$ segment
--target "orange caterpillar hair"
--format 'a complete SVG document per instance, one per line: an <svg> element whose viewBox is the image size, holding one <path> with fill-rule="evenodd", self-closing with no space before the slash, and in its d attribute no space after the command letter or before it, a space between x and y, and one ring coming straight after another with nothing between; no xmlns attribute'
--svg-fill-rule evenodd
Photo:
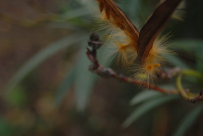
<svg viewBox="0 0 203 136"><path fill-rule="evenodd" d="M101 18L104 22L108 22L113 28L111 28L113 32L114 31L116 30L116 32L115 33L111 33L110 36L111 39L113 39L115 45L114 49L115 48L113 53L116 53L117 55L117 62L122 64L123 66L127 66L132 65L135 60L137 56L137 45L139 36L139 32L138 30L132 23L118 6L111 0L97 0L99 5L99 9L102 14L100 20Z"/></svg>
<svg viewBox="0 0 203 136"><path fill-rule="evenodd" d="M140 73L147 75L147 79L154 78L156 73L159 72L160 67L164 60L163 54L168 52L165 45L164 47L163 45L166 38L157 38L160 32L168 21L179 4L180 4L181 0L166 0L161 3L156 9L139 32L139 31L126 16L120 8L115 4L113 0L96 0L98 3L100 12L103 14L101 19L106 21L110 23L115 28L119 29L119 33L123 33L119 36L124 36L124 40L121 41L122 37L115 40L116 48L115 52L116 52L120 61L127 66L131 65L131 67L137 58L139 65L135 78L139 78ZM112 37L118 36L118 34L113 34Z"/></svg>

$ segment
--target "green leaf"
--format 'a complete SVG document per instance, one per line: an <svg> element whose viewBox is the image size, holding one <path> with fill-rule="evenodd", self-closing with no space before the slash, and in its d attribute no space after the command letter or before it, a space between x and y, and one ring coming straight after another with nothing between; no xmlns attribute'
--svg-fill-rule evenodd
<svg viewBox="0 0 203 136"><path fill-rule="evenodd" d="M80 17L82 16L89 15L91 13L89 9L88 11L87 8L83 8L85 7L81 8L80 8L68 11L62 15L58 15L55 19L54 21L61 22L67 21L67 20Z"/></svg>
<svg viewBox="0 0 203 136"><path fill-rule="evenodd" d="M173 42L174 44L175 45L171 46L173 49L186 52L186 54L190 55L190 56L199 58L203 59L201 58L203 57L199 57L197 52L196 50L200 51L201 53L201 49L200 46L203 45L203 41L202 40L198 40L191 39L187 40L178 40ZM165 56L167 60L167 61L171 63L176 66L179 66L183 68L191 68L179 58L177 56L171 55L167 55ZM200 63L201 64L197 64L197 66L201 66L202 68L202 59ZM202 55L202 54L203 53L199 54ZM195 55L194 53L195 51Z"/></svg>
<svg viewBox="0 0 203 136"><path fill-rule="evenodd" d="M202 45L200 45L196 48L195 52L196 56L196 69L201 72L203 73L203 54L202 53L203 49Z"/></svg>
<svg viewBox="0 0 203 136"><path fill-rule="evenodd" d="M78 111L84 111L89 100L89 97L91 93L94 84L95 78L96 80L97 75L94 74L89 71L88 68L90 64L90 62L85 54L86 50L82 49L80 53L79 60L76 66L75 84L76 94L76 106Z"/></svg>
<svg viewBox="0 0 203 136"><path fill-rule="evenodd" d="M6 93L9 93L24 77L35 68L38 66L47 59L61 50L68 47L69 46L73 44L81 42L83 39L84 41L84 34L74 34L72 35L64 38L56 42L51 44L47 47L43 49L40 51L26 62L17 72L12 78L9 82L6 89L7 90Z"/></svg>
<svg viewBox="0 0 203 136"><path fill-rule="evenodd" d="M143 91L133 97L130 102L131 105L139 104L140 103L148 100L152 98L163 96L163 94L159 92L152 90L146 90L144 91Z"/></svg>
<svg viewBox="0 0 203 136"><path fill-rule="evenodd" d="M95 6L96 6L96 9L97 9L98 5L95 5L95 3L90 0L76 0L81 3L80 4L82 4L85 7L87 8L87 11L88 9L91 10L93 8L94 10ZM95 11L95 10L94 11Z"/></svg>
<svg viewBox="0 0 203 136"><path fill-rule="evenodd" d="M173 46L172 47L172 48L180 50L184 50L182 49L189 51L194 51L198 46L203 45L203 40L199 40L191 39L187 40L183 39L185 40L179 40L172 42L176 44Z"/></svg>
<svg viewBox="0 0 203 136"><path fill-rule="evenodd" d="M200 71L202 71L203 69L203 57L202 50L203 40L196 40L190 39L192 40L179 40L174 42L175 44L176 45L171 47L177 50L179 50L187 53L185 54L188 55L192 57L192 58L196 60L196 69Z"/></svg>
<svg viewBox="0 0 203 136"><path fill-rule="evenodd" d="M138 107L136 107L136 108L124 122L122 125L122 127L126 128L127 127L130 125L140 117L144 114L151 110L152 109L160 105L173 100L179 97L176 95L172 95L174 96L162 96L158 98L156 96L156 98L146 102L142 104Z"/></svg>
<svg viewBox="0 0 203 136"><path fill-rule="evenodd" d="M180 124L176 131L173 135L174 136L183 136L185 132L189 129L190 125L191 127L192 125L200 113L203 108L202 104L201 106L200 104L197 108L192 111L187 115L186 115Z"/></svg>
<svg viewBox="0 0 203 136"><path fill-rule="evenodd" d="M49 27L54 28L59 28L64 29L71 30L79 32L81 31L81 28L73 24L72 24L65 22L53 22L55 23L51 23L50 22Z"/></svg>
<svg viewBox="0 0 203 136"><path fill-rule="evenodd" d="M189 66L185 63L183 62L185 61L183 61L179 58L177 56L171 55L165 55L164 57L166 58L167 62L169 62L175 66L178 66L182 68L189 68Z"/></svg>
<svg viewBox="0 0 203 136"><path fill-rule="evenodd" d="M55 99L55 103L58 105L60 105L65 96L65 94L66 94L68 93L70 89L69 88L71 87L71 83L73 83L75 74L75 70L73 69L70 70L69 69L65 77L59 86L58 90L57 91Z"/></svg>
<svg viewBox="0 0 203 136"><path fill-rule="evenodd" d="M88 69L90 65L91 64L89 59L87 57L86 53L86 49L81 49L80 56L79 55L79 60L76 67L75 83L76 93L76 106L78 111L84 111L89 101L89 98L93 88L95 81L98 77L100 78L102 78L97 75L89 71ZM111 59L106 60L108 59L105 57L106 51L107 53L106 49L103 49L98 52L98 59L101 65L105 66L109 66L108 65L111 60Z"/></svg>

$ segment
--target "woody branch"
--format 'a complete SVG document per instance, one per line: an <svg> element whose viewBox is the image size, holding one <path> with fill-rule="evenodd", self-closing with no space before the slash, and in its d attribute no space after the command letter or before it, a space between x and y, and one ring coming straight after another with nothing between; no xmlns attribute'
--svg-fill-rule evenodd
<svg viewBox="0 0 203 136"><path fill-rule="evenodd" d="M89 70L98 75L105 78L113 78L123 82L142 86L159 92L167 94L181 94L183 97L184 98L193 103L197 102L198 101L203 101L203 90L199 95L195 95L191 93L187 93L189 92L187 90L182 88L182 84L181 87L177 87L177 89L169 90L164 89L158 86L145 82L141 82L138 80L133 79L129 77L125 76L121 74L116 73L115 71L110 68L106 68L99 63L97 57L97 51L100 47L102 44L98 35L94 33L91 33L90 36L90 40L89 38L88 44L91 48L92 49L87 48L87 53L86 51L87 56L92 63L89 67ZM160 75L160 78L170 78L180 73L181 73L182 70L181 69L176 67L167 71L163 71Z"/></svg>

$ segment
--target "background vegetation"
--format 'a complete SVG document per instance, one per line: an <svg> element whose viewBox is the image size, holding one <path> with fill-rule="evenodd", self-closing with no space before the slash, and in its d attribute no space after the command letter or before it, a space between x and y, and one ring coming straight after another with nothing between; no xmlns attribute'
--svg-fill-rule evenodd
<svg viewBox="0 0 203 136"><path fill-rule="evenodd" d="M152 91L146 90L111 79L104 79L97 76L88 71L89 61L85 55L88 38L94 23L91 20L92 13L91 6L93 9L92 1L84 0L46 0L42 1L38 0L0 0L0 86L1 90L0 109L0 135L5 136L83 136L149 136L182 136L201 136L203 132L202 125L203 120L202 111L202 103L191 104L179 96L168 96ZM203 28L202 9L203 1L199 0L191 1L188 0L183 21L182 22L171 20L164 31L165 33L170 31L172 47L178 54L167 56L168 63L165 67L172 67L176 66L193 69L203 73ZM159 0L126 0L118 3L133 23L141 27L148 17L153 12ZM200 92L203 87L203 82L190 78L185 78L183 86L189 88L194 92ZM116 70L120 72L125 72L107 61L105 57L106 51L101 49L100 54L100 61L105 66L110 65ZM166 88L171 88L175 87L175 79L162 81L157 83Z"/></svg>

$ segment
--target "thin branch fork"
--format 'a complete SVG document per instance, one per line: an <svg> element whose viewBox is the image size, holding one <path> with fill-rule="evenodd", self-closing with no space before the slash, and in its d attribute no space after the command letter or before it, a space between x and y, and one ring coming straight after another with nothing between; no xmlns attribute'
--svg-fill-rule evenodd
<svg viewBox="0 0 203 136"><path fill-rule="evenodd" d="M100 40L98 35L94 33L91 33L90 36L90 40L89 38L88 44L91 48L92 49L87 48L87 53L86 51L87 56L92 63L89 67L89 70L96 74L100 75L102 77L109 78L113 78L123 82L142 86L165 94L181 94L183 98L184 98L193 103L197 102L198 101L203 101L203 91L201 91L199 95L194 94L190 93L182 87L181 82L179 84L177 81L177 89L169 90L164 89L160 87L146 82L142 82L138 80L133 79L129 77L116 73L115 71L110 68L106 68L99 63L97 57L97 51L100 47L102 44L102 42ZM170 78L178 74L182 74L182 69L181 69L177 67L167 71L163 71L160 75L159 77L162 78ZM180 81L180 78L176 78L179 79ZM180 77L179 75L178 77Z"/></svg>
<svg viewBox="0 0 203 136"><path fill-rule="evenodd" d="M86 53L89 59L92 63L89 68L89 70L103 77L110 78L110 77L124 82L133 84L140 85L144 87L158 91L163 93L170 94L176 94L179 92L176 90L171 90L169 91L159 87L151 84L149 83L143 82L133 79L129 77L124 76L120 74L117 74L116 72L109 68L106 68L99 64L96 54L97 54L97 50L102 44L102 42L99 42L100 40L98 35L94 33L91 33L90 38L90 40L88 42L89 46L93 48L92 49L91 51L88 47ZM166 76L166 74L163 75Z"/></svg>

